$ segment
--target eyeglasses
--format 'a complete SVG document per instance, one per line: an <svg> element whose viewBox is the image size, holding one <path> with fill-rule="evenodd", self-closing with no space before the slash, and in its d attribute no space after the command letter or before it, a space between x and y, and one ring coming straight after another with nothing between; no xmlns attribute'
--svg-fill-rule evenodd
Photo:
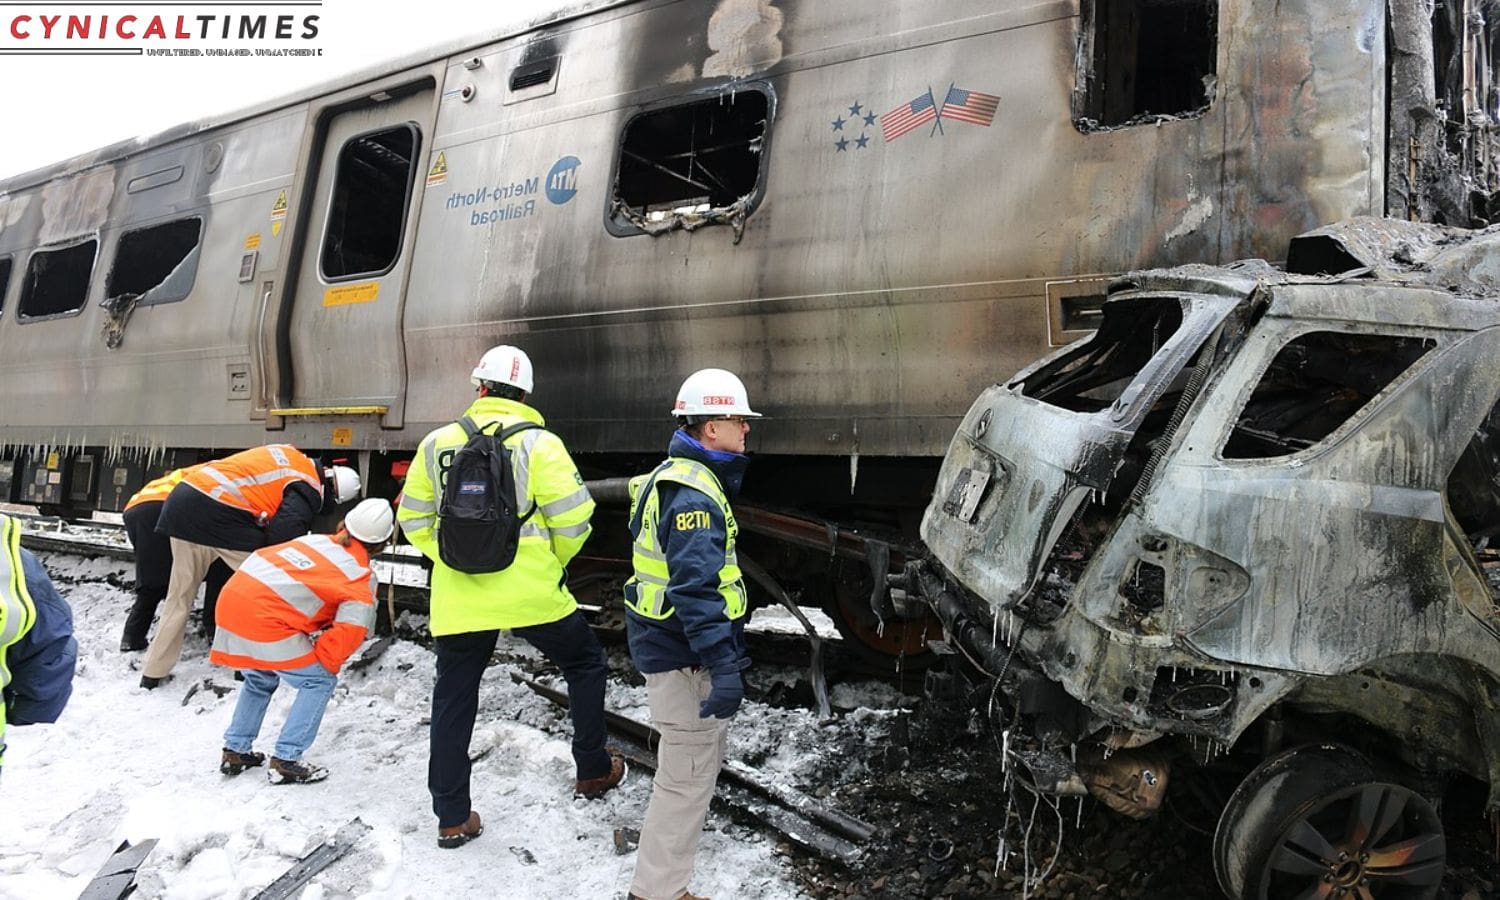
<svg viewBox="0 0 1500 900"><path fill-rule="evenodd" d="M748 418L744 416L738 416L730 415L728 416L723 416L715 417L709 421L721 421L730 422L742 425L748 425Z"/></svg>

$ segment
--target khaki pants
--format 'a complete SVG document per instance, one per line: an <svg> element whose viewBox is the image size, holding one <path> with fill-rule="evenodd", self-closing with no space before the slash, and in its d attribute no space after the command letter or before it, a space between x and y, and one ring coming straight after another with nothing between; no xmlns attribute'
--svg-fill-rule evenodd
<svg viewBox="0 0 1500 900"><path fill-rule="evenodd" d="M646 900L675 900L686 893L693 870L693 861L723 759L729 719L699 718L699 705L712 691L708 670L679 669L645 676L652 722L662 735L653 788L640 838L636 866L630 892Z"/></svg>
<svg viewBox="0 0 1500 900"><path fill-rule="evenodd" d="M170 672L180 657L187 621L198 589L214 560L221 559L233 569L237 570L251 551L221 549L171 538L172 565L167 594L161 610L157 631L146 652L142 670L144 677L162 678Z"/></svg>

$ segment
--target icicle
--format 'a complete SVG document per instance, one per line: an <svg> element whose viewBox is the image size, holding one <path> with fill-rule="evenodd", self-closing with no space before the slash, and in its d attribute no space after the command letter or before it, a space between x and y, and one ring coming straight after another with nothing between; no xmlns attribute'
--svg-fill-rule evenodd
<svg viewBox="0 0 1500 900"><path fill-rule="evenodd" d="M1077 803L1075 825L1075 830L1081 830L1081 821L1083 809L1083 797L1077 797Z"/></svg>

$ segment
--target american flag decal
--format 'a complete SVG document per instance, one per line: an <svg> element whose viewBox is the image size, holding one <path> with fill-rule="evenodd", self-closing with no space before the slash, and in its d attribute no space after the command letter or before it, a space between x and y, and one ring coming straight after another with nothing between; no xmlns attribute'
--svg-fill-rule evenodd
<svg viewBox="0 0 1500 900"><path fill-rule="evenodd" d="M881 116L880 121L884 141L890 142L916 128L937 118L937 110L930 88L926 93Z"/></svg>
<svg viewBox="0 0 1500 900"><path fill-rule="evenodd" d="M1000 97L984 93L950 86L940 113L940 118L971 123L987 127L992 123Z"/></svg>

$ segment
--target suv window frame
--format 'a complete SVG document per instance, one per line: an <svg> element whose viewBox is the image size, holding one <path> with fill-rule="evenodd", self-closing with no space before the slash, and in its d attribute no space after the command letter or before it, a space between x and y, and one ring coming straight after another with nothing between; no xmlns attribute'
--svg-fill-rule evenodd
<svg viewBox="0 0 1500 900"><path fill-rule="evenodd" d="M1377 409L1400 387L1408 383L1442 354L1448 343L1431 329L1418 326L1353 324L1330 319L1268 318L1262 319L1236 355L1246 353L1256 330L1278 322L1286 324L1278 330L1276 344L1268 349L1237 390L1232 403L1228 404L1224 421L1215 424L1212 459L1216 464L1241 468L1294 466L1326 453L1368 422ZM1433 344L1335 428L1311 445L1283 455L1251 457L1226 457L1224 452L1233 436L1249 402L1265 379L1267 373L1286 348L1298 340L1317 333L1423 340ZM1222 382L1223 372L1213 378ZM1225 372L1235 365L1232 359Z"/></svg>

